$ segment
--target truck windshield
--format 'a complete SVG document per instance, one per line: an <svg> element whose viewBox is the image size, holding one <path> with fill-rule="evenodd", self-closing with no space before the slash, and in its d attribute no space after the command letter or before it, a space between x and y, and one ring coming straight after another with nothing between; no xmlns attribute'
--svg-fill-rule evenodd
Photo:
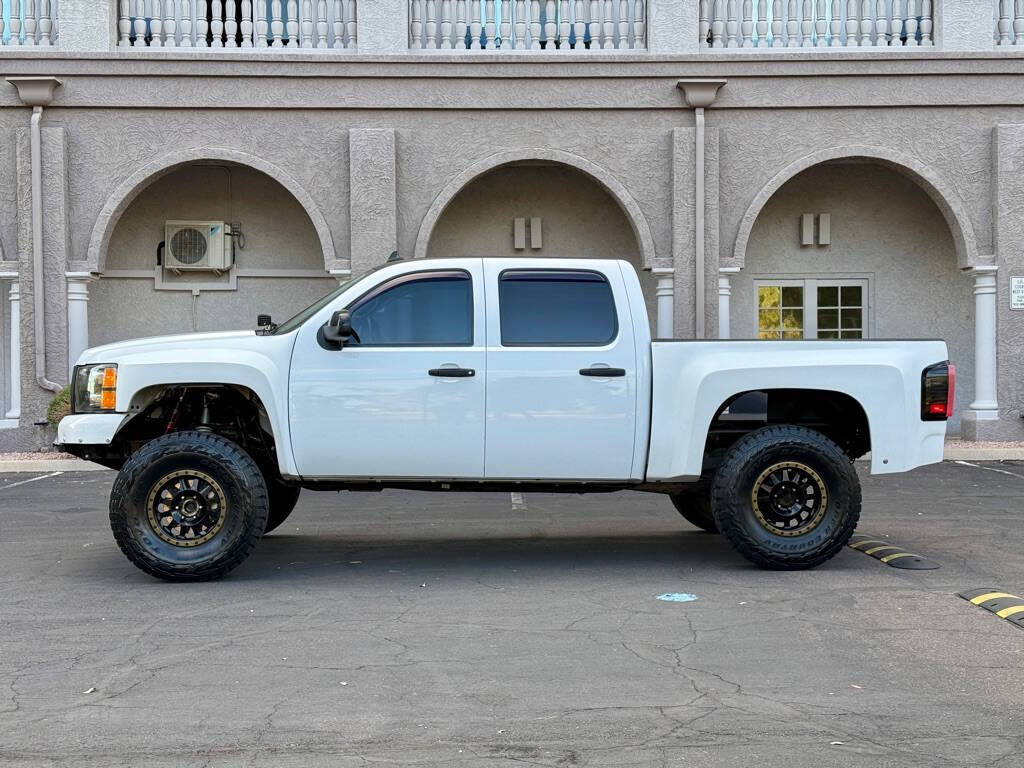
<svg viewBox="0 0 1024 768"><path fill-rule="evenodd" d="M289 333L297 329L311 317L345 291L385 265L381 265L365 272L343 283L337 288L298 313L278 326L272 335L281 335Z"/></svg>

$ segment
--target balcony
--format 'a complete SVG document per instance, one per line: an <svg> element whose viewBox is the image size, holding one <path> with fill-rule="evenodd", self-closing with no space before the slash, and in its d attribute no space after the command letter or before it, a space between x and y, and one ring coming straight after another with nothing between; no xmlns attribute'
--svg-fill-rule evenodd
<svg viewBox="0 0 1024 768"><path fill-rule="evenodd" d="M0 0L0 50L27 52L58 49L69 51L158 51L186 49L280 52L398 54L444 53L450 56L489 56L511 54L664 54L685 56L754 55L826 56L850 49L895 52L959 51L1024 52L1024 3L1019 0Z"/></svg>

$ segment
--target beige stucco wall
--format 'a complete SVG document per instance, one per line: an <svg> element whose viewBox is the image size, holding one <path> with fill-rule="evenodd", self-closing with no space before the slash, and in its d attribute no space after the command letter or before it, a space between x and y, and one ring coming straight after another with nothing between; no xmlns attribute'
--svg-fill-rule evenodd
<svg viewBox="0 0 1024 768"><path fill-rule="evenodd" d="M270 312L278 322L287 318L338 284L324 272L320 242L307 214L291 194L269 176L246 167L219 163L188 165L156 180L134 200L119 220L111 237L106 264L107 275L90 287L90 341L92 345L139 336L192 331L192 292L155 290L153 279L117 277L119 271L152 269L156 262L156 245L164 239L164 221L172 219L240 222L245 238L245 248L234 251L239 275L236 291L202 291L196 302L197 331L254 327L257 312ZM279 278L243 276L247 270L276 269L323 273L323 277ZM184 276L190 283L223 282L210 273L191 273Z"/></svg>
<svg viewBox="0 0 1024 768"><path fill-rule="evenodd" d="M747 251L745 269L732 279L731 329L733 338L757 338L755 280L764 278L855 277L869 279L869 336L876 338L942 338L948 342L951 358L957 365L957 414L949 429L959 433L959 414L973 398L973 281L959 272L950 231L937 207L914 182L899 173L873 164L828 164L805 171L783 185L764 207L753 228ZM800 246L800 215L806 213L831 214L832 242L829 246Z"/></svg>

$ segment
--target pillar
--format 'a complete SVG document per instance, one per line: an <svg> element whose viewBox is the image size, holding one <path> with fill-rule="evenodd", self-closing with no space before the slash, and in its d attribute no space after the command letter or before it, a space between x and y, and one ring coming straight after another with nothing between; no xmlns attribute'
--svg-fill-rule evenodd
<svg viewBox="0 0 1024 768"><path fill-rule="evenodd" d="M408 0L372 0L372 2L359 2L358 7L358 49L360 53L384 54L403 53L409 51L409 37Z"/></svg>
<svg viewBox="0 0 1024 768"><path fill-rule="evenodd" d="M656 277L656 325L655 336L660 339L670 339L674 337L674 268L653 268L652 272Z"/></svg>
<svg viewBox="0 0 1024 768"><path fill-rule="evenodd" d="M396 159L395 133L392 129L369 128L354 128L349 131L350 212L350 264L335 264L331 270L346 267L356 274L384 263L397 248ZM413 254L399 254L408 258Z"/></svg>
<svg viewBox="0 0 1024 768"><path fill-rule="evenodd" d="M76 272L67 272L66 276L67 280L67 313L69 378L79 357L88 347L88 285L94 278L90 273Z"/></svg>
<svg viewBox="0 0 1024 768"><path fill-rule="evenodd" d="M974 275L975 316L974 320L975 356L975 386L974 399L969 406L970 412L969 419L976 421L998 421L998 410L996 385L997 365L996 353L997 333L996 314L997 310L996 295L997 291L996 276L997 266L977 266L967 271Z"/></svg>
<svg viewBox="0 0 1024 768"><path fill-rule="evenodd" d="M730 339L730 313L731 285L730 281L731 275L739 271L738 267L719 268L718 295L718 339Z"/></svg>
<svg viewBox="0 0 1024 768"><path fill-rule="evenodd" d="M692 55L699 52L699 36L698 32L699 12L699 0L647 0L648 49L651 53Z"/></svg>
<svg viewBox="0 0 1024 768"><path fill-rule="evenodd" d="M10 399L11 407L6 413L6 419L18 419L20 415L21 391L20 309L20 285L16 280L11 282L9 297L10 301L10 333L9 354Z"/></svg>
<svg viewBox="0 0 1024 768"><path fill-rule="evenodd" d="M117 0L59 0L59 33L56 45L63 51L75 51L104 52L113 50L116 44Z"/></svg>
<svg viewBox="0 0 1024 768"><path fill-rule="evenodd" d="M945 51L976 51L993 50L995 45L993 6L992 0L937 0L933 3L934 35L935 45ZM1010 2L1011 16L1014 3ZM994 19L999 19L997 11Z"/></svg>

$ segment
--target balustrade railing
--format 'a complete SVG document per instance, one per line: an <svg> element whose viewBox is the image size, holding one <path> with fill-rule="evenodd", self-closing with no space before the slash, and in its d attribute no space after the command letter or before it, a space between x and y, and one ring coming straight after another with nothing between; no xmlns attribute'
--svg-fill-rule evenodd
<svg viewBox="0 0 1024 768"><path fill-rule="evenodd" d="M57 7L56 0L8 0L7 4L0 1L0 45L9 46L51 46L57 41Z"/></svg>
<svg viewBox="0 0 1024 768"><path fill-rule="evenodd" d="M179 47L222 48L349 49L357 47L356 0L174 0L119 0L118 47L174 48Z"/></svg>
<svg viewBox="0 0 1024 768"><path fill-rule="evenodd" d="M409 48L417 50L561 51L591 51L615 49L646 49L646 0L499 0L410 0L409 12L410 28Z"/></svg>
<svg viewBox="0 0 1024 768"><path fill-rule="evenodd" d="M1024 46L1024 0L995 0L995 46Z"/></svg>
<svg viewBox="0 0 1024 768"><path fill-rule="evenodd" d="M927 47L933 45L933 12L931 0L771 0L699 0L699 44L702 49L742 49L832 47Z"/></svg>

